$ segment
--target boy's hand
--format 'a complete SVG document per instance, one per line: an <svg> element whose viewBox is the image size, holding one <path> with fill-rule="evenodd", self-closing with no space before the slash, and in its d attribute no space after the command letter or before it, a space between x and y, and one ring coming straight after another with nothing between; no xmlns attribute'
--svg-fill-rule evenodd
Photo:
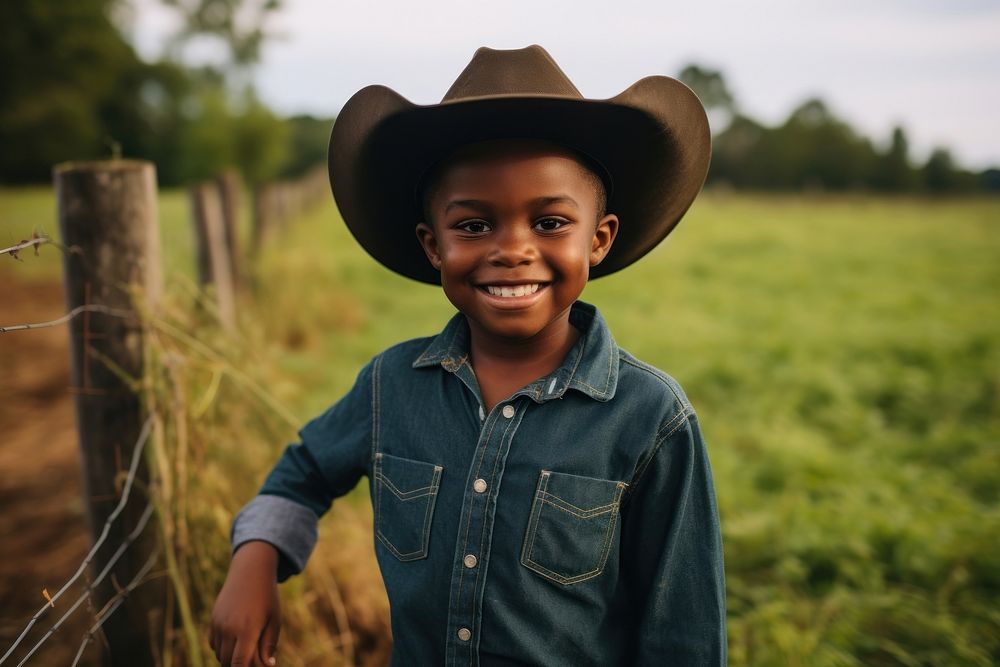
<svg viewBox="0 0 1000 667"><path fill-rule="evenodd" d="M224 584L214 605L209 643L222 667L270 667L276 664L275 655L280 627L280 607L276 576L278 552L271 544L261 541L252 541L241 546L234 555Z"/></svg>

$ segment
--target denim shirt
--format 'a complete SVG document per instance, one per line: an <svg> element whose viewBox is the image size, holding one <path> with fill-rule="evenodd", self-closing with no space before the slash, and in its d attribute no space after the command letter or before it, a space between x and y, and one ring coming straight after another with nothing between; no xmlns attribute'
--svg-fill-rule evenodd
<svg viewBox="0 0 1000 667"><path fill-rule="evenodd" d="M315 543L317 518L364 476L368 478L373 509L376 554L390 602L394 646L392 665L720 665L726 662L725 588L720 530L710 466L697 417L679 385L668 375L639 361L617 346L596 307L577 301L569 320L583 333L556 371L524 387L486 413L469 358L469 327L458 313L438 336L407 341L381 353L362 369L351 392L300 430L300 443L288 447L257 495L234 520L233 549L250 540L268 541L280 551L279 581L302 569Z"/></svg>

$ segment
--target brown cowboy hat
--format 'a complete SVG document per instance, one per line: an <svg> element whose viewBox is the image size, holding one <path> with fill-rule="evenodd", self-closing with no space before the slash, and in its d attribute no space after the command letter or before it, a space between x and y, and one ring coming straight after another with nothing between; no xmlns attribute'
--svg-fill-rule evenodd
<svg viewBox="0 0 1000 667"><path fill-rule="evenodd" d="M364 87L348 101L335 122L330 139L328 163L331 187L342 217L355 238L376 260L398 273L425 283L440 284L440 276L428 261L413 230L423 217L417 186L430 167L462 145L484 141L511 138L550 140L578 151L598 165L609 188L607 210L620 218L619 234L604 261L590 270L591 279L610 274L636 261L658 244L677 224L703 186L710 157L710 130L704 109L694 92L675 79L657 75L643 78L618 95L607 100L586 100L545 50L536 45L514 51L480 48L438 105L415 105L384 85Z"/></svg>

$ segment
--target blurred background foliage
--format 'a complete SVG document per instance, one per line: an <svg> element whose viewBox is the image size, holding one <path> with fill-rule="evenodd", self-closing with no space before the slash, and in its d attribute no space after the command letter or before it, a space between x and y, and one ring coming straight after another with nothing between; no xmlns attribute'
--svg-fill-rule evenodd
<svg viewBox="0 0 1000 667"><path fill-rule="evenodd" d="M128 12L129 6L119 0L80 0L72 2L38 1L0 3L0 139L0 183L49 182L53 165L61 161L122 156L148 159L156 163L161 185L177 185L201 180L235 165L251 185L277 177L299 176L325 155L326 136L316 145L318 125L327 133L333 119L281 118L259 100L250 82L249 72L259 56L266 17L280 6L272 1L258 7L250 27L238 28L235 17L252 3L240 0L163 1L182 15L182 26L161 62L144 62L122 34L117 17ZM213 67L191 68L180 63L184 42L208 35L226 46L229 61Z"/></svg>
<svg viewBox="0 0 1000 667"><path fill-rule="evenodd" d="M841 120L821 98L808 99L793 109L783 124L769 127L742 113L721 72L691 64L682 69L678 77L698 94L708 111L714 134L713 156L708 183L758 190L799 190L868 191L892 193L922 192L939 193L985 190L1000 191L1000 170L991 168L978 173L963 169L956 164L947 148L937 147L923 164L912 164L909 153L909 145L904 127L895 126L882 147Z"/></svg>
<svg viewBox="0 0 1000 667"><path fill-rule="evenodd" d="M331 118L279 117L258 98L252 84L252 71L270 34L268 21L282 8L279 0L161 0L181 20L160 61L144 62L122 33L131 7L126 0L78 0L73 3L46 1L0 3L0 146L0 183L47 182L52 165L64 160L109 157L118 154L155 161L162 186L198 181L230 165L240 169L249 183L299 175L324 158ZM873 140L856 131L821 99L804 100L779 126L767 126L741 111L721 72L691 63L677 75L698 93L709 111L715 135L711 185L762 190L810 190L944 193L1000 190L1000 169L972 172L957 165L947 147L936 148L923 164L913 164L904 127L895 127L890 136ZM210 39L227 57L212 67L193 68L183 64L186 45Z"/></svg>

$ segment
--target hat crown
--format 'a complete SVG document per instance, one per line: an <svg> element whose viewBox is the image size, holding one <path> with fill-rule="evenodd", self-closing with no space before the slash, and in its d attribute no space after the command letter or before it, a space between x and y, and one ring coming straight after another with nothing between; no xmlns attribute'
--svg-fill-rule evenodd
<svg viewBox="0 0 1000 667"><path fill-rule="evenodd" d="M457 101L466 98L507 95L535 95L562 96L582 99L582 95L545 49L536 44L521 49L499 50L482 47L476 51L471 61L461 73L442 99L442 103Z"/></svg>

